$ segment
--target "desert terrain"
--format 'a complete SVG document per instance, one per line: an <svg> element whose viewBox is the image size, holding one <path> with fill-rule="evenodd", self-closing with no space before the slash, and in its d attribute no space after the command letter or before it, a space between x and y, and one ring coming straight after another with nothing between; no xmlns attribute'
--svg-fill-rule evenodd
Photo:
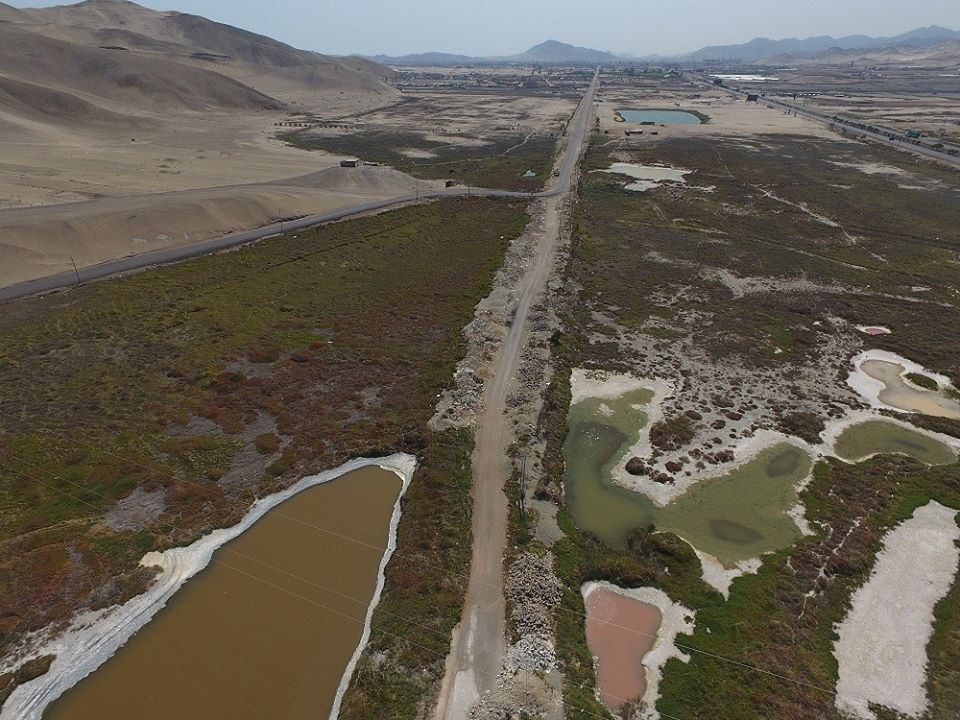
<svg viewBox="0 0 960 720"><path fill-rule="evenodd" d="M192 15L151 10L122 0L87 0L76 5L23 10L0 4L0 286L133 257L136 269L5 301L0 319L0 720L189 716L299 718L465 720L664 720L787 718L939 720L960 715L960 279L957 41L822 50L753 60L637 60L547 41L571 60L457 60L449 66L326 56ZM259 233L220 253L196 244L237 230ZM196 251L150 267L145 252L193 247ZM319 224L312 215L394 200Z"/></svg>
<svg viewBox="0 0 960 720"><path fill-rule="evenodd" d="M95 0L75 6L22 11L3 5L0 52L0 243L7 257L0 282L8 284L128 255L267 224L273 220L357 204L356 195L380 198L399 193L397 183L377 175L368 183L354 183L346 193L331 191L330 183L289 182L279 189L263 184L303 176L338 165L340 158L310 154L289 146L276 137L278 124L302 107L320 107L333 118L395 101L397 91L387 83L392 71L360 59L334 60L193 16L152 11L130 3Z"/></svg>
<svg viewBox="0 0 960 720"><path fill-rule="evenodd" d="M483 97L447 91L433 83L421 92L404 92L393 70L359 58L331 58L301 51L193 16L158 12L114 0L91 0L75 6L24 11L4 7L0 116L0 244L8 259L0 273L0 283L11 284L163 248L177 247L237 231L435 188L431 180L451 179L469 184L516 189L541 189L552 161L553 147L578 97L576 81L560 79L561 94L548 100L515 93L510 82ZM39 43L46 55L67 57L75 72L23 62L23 47ZM358 157L399 167L405 174L364 166L347 179L336 170L343 158ZM476 164L500 158L507 161L478 175ZM527 183L518 179L528 170L535 173ZM84 67L99 68L95 76L83 71Z"/></svg>

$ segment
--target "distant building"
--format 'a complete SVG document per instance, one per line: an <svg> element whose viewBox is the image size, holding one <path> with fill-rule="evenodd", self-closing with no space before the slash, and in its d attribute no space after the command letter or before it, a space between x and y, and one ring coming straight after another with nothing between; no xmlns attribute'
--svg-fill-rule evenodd
<svg viewBox="0 0 960 720"><path fill-rule="evenodd" d="M340 167L347 168L354 168L360 166L360 161L357 159L346 159L340 161Z"/></svg>
<svg viewBox="0 0 960 720"><path fill-rule="evenodd" d="M747 97L746 101L749 102L759 102L759 95L757 94L748 94Z"/></svg>

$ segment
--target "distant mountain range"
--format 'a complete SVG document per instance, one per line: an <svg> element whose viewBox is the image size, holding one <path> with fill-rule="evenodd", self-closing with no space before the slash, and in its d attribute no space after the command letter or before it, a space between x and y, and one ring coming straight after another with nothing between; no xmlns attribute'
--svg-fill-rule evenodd
<svg viewBox="0 0 960 720"><path fill-rule="evenodd" d="M929 47L949 40L960 39L960 32L937 26L929 26L891 37L872 37L864 35L853 35L839 38L820 36L803 39L792 38L777 40L757 38L744 44L706 47L692 53L676 56L671 59L691 61L699 61L720 59L750 62L760 61L780 55L805 56L829 50L855 50L885 48L900 46L919 48Z"/></svg>
<svg viewBox="0 0 960 720"><path fill-rule="evenodd" d="M774 66L801 66L823 64L851 64L862 65L907 64L920 67L939 67L960 66L960 40L953 39L940 42L934 45L922 47L914 47L904 44L875 48L843 49L834 47L815 53L791 54L780 54L755 63Z"/></svg>
<svg viewBox="0 0 960 720"><path fill-rule="evenodd" d="M612 53L572 45L553 40L549 40L520 53L507 56L490 56L482 57L433 52L396 56L375 55L367 58L381 64L400 65L445 65L468 64L510 64L514 63L533 64L584 64L621 62L623 58Z"/></svg>
<svg viewBox="0 0 960 720"><path fill-rule="evenodd" d="M780 57L810 57L827 51L864 50L899 47L927 48L952 40L960 40L960 32L937 26L928 26L891 37L872 37L864 35L853 35L839 38L820 36L802 39L792 38L777 40L757 38L742 44L705 47L694 52L668 56L647 55L642 57L612 53L549 40L521 53L505 56L472 56L434 52L396 56L377 55L368 58L382 64L397 65L519 64L595 64L650 61L697 62L712 60L736 60L749 63Z"/></svg>
<svg viewBox="0 0 960 720"><path fill-rule="evenodd" d="M522 62L544 63L561 62L588 63L599 63L615 61L621 59L616 55L608 52L575 46L553 40L549 40L531 48L525 52L512 56L511 59Z"/></svg>

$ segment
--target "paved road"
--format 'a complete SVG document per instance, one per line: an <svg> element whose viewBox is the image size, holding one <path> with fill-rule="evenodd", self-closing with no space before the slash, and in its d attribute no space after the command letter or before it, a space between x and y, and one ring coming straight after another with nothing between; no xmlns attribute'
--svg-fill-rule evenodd
<svg viewBox="0 0 960 720"><path fill-rule="evenodd" d="M960 157L950 155L944 152L922 145L917 145L904 135L891 131L887 133L874 132L840 122L832 116L768 96L762 96L760 102L781 108L828 125L832 124L849 131L849 134L859 137L864 137L900 149L923 155L956 166L960 166ZM732 95L745 98L748 92L727 87L714 85L709 79L699 75L691 75L692 78L711 88L724 90ZM890 134L895 136L891 139Z"/></svg>
<svg viewBox="0 0 960 720"><path fill-rule="evenodd" d="M555 189L540 195L549 197L543 209L543 227L532 266L517 289L518 301L514 318L495 363L491 380L486 384L483 411L477 421L472 461L473 483L473 544L470 577L462 618L453 635L444 678L434 716L438 720L466 720L472 707L483 693L493 688L503 665L506 643L505 605L503 590L503 557L506 547L509 506L504 486L512 468L506 451L514 437L509 417L505 416L507 396L514 386L522 352L528 337L527 317L530 309L542 292L551 273L560 237L560 195L569 190L588 129L597 81L595 76L572 123L559 183Z"/></svg>
<svg viewBox="0 0 960 720"><path fill-rule="evenodd" d="M69 271L27 281L0 288L0 302L75 286L79 284L147 268L164 265L228 249L286 232L299 230L355 216L424 200L472 195L488 197L543 198L558 196L568 188L576 165L576 159L569 152L562 161L559 178L549 178L554 181L551 187L538 193L518 192L491 189L459 187L409 194L354 206L214 238L185 246L158 250L82 268L75 272Z"/></svg>

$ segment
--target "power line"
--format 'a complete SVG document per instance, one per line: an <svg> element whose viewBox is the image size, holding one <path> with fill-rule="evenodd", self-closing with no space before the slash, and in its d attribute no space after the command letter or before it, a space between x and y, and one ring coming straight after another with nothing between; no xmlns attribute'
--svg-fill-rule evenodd
<svg viewBox="0 0 960 720"><path fill-rule="evenodd" d="M360 624L367 628L366 620L362 621L348 614L340 612L313 599L217 559L212 560L217 563L242 575L311 604L321 609L343 618ZM444 659L446 654L435 651L407 638L374 626L372 621L369 625L371 631L377 631L430 653L434 655L439 659ZM93 508L99 512L99 508L83 499L75 496L63 489L48 485L38 478L27 473L21 473L26 477L49 487ZM596 717L605 718L584 708L567 703L569 707ZM285 573L309 584L313 584L323 589L329 589L307 580L293 573ZM169 655L163 647L149 638L145 638L148 643ZM607 696L625 703L630 701L607 692ZM499 678L498 674L490 673L477 669L475 670L490 677ZM259 563L265 566L281 572L286 572L268 563ZM581 684L573 684L581 689L594 690L594 688ZM663 713L659 714L672 720L679 720L673 716ZM350 598L369 607L370 603ZM59 476L54 476L60 479L66 480ZM400 618L415 624L405 618ZM244 557L242 553L235 553Z"/></svg>
<svg viewBox="0 0 960 720"><path fill-rule="evenodd" d="M677 648L764 674L781 680L836 696L836 691L825 688L728 657L700 649L693 646L680 643L673 643ZM284 519L368 548L383 553L388 549L369 543L280 512L275 507L270 512ZM398 558L415 561L469 582L469 576L446 568L418 557L407 557L407 554L395 550L391 559ZM629 627L603 621L604 623L634 634L656 640L658 635L643 632ZM585 621L588 615L567 607L557 604L556 609ZM117 458L139 465L145 469L154 469L135 460L104 451ZM184 481L201 489L210 489L193 481ZM408 622L417 624L406 618L401 618ZM489 583L483 583L489 587L494 587ZM49 431L53 434L60 434Z"/></svg>
<svg viewBox="0 0 960 720"><path fill-rule="evenodd" d="M676 648L703 655L716 660L732 663L745 669L763 673L775 678L811 688L832 695L836 695L835 691L830 690L764 669L688 645L674 642ZM349 596L268 563L257 560L225 546L217 549L228 551L281 573L295 578L305 583L368 607L370 602ZM295 517L280 514L282 517L332 535L382 552L386 549L301 520ZM447 640L446 632L441 635L439 630L432 629L397 613L384 609L382 611L410 624L433 633L439 638ZM605 620L599 620L600 623L640 636L655 640L659 636ZM555 608L585 621L587 618L586 614L559 605ZM52 488L59 490L100 511L99 508L58 488ZM222 561L214 559L214 562L231 567ZM114 502L112 498L99 494L105 499ZM0 450L9 456L17 457L8 452ZM451 572L453 574L465 578L462 574ZM422 649L426 649L416 643L412 643ZM22 458L15 458L23 462ZM441 570L440 566L433 566ZM398 639L404 639L394 635Z"/></svg>
<svg viewBox="0 0 960 720"><path fill-rule="evenodd" d="M776 673L772 671L681 643L674 642L675 647L720 661L731 663L745 669L762 673L778 679L810 688L836 697L838 692ZM323 590L368 607L370 602L350 596L309 580L271 564L257 560L225 546L221 546L218 550L225 550L234 554ZM353 617L327 607L309 598L235 567L214 557L212 561L304 600L329 611L339 616L362 622ZM289 516L281 516L352 542L385 552L386 549ZM442 658L447 656L409 639L374 626L371 621L370 628L413 646ZM27 473L21 473L26 477L64 494L95 509L99 515L103 510L85 500L74 495L63 489L49 484ZM599 620L600 623L644 637L656 640L658 636L605 620ZM434 633L438 638L447 639L446 633L441 635L439 630L430 629L406 617L393 612L384 610L402 621ZM559 605L555 608L569 613L580 619L587 620L586 614ZM85 490L112 502L116 501L94 490ZM0 448L5 455L25 463L24 460ZM627 703L625 699L606 693L610 697ZM47 473L58 479L71 482L65 478ZM596 689L583 685L578 685L583 689ZM664 713L659 713L665 717L677 719ZM585 712L590 712L583 708L575 708ZM494 676L492 672L483 674Z"/></svg>

